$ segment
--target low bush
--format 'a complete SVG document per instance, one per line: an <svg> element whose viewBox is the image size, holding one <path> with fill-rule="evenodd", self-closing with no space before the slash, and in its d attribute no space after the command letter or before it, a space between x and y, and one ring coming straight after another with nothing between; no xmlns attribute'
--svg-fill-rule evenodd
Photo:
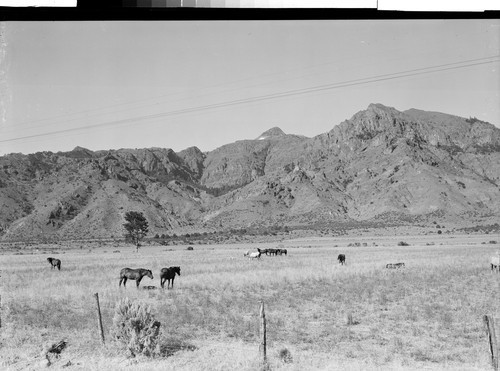
<svg viewBox="0 0 500 371"><path fill-rule="evenodd" d="M151 311L151 307L137 301L131 302L127 297L117 302L113 319L112 337L119 343L126 347L133 357L137 355L154 356L159 338L160 322L156 321Z"/></svg>
<svg viewBox="0 0 500 371"><path fill-rule="evenodd" d="M282 348L279 352L279 358L285 363L291 363L293 362L293 358L290 351L286 348Z"/></svg>

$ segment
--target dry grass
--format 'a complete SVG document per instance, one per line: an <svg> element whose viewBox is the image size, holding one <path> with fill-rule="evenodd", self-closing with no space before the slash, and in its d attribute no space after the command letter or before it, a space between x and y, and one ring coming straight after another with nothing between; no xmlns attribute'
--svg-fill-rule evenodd
<svg viewBox="0 0 500 371"><path fill-rule="evenodd" d="M61 271L51 271L45 255L3 255L0 264L2 275L2 315L0 369L36 369L40 350L49 342L67 338L69 346L55 366L60 367L70 361L73 369L105 369L250 370L258 369L258 316L260 299L266 303L269 360L272 369L288 370L303 369L389 370L408 369L456 369L471 370L488 368L488 352L482 321L484 313L500 317L500 275L491 273L488 264L489 258L499 246L480 242L492 240L490 235L476 237L432 236L434 246L426 246L431 237L390 237L299 240L285 242L290 256L264 257L258 262L243 257L243 251L275 245L248 245L197 246L195 251L186 251L183 245L168 252L163 248L146 248L137 255L132 247L120 247L121 253L112 253L113 248L70 250L56 256L63 262ZM100 347L93 293L98 292L108 341L115 303L122 297L141 300L151 305L156 317L162 324L163 342L169 346L168 358L127 360L110 341L104 348ZM133 280L126 289L118 289L118 271L124 267L141 267L153 269L154 282L145 277L141 285L159 285L159 271L163 266L180 265L182 276L176 277L174 290L136 290ZM385 263L406 262L405 270L385 270ZM335 258L341 252L347 255L347 266L339 266ZM284 362L280 352L288 349L292 362ZM347 247L355 241L368 242L366 247ZM403 239L411 246L396 246ZM349 326L347 319L350 313L353 320Z"/></svg>

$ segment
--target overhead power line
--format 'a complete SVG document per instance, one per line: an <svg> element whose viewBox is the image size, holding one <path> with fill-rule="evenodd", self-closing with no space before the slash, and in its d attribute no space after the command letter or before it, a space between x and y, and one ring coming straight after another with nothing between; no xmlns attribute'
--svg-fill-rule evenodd
<svg viewBox="0 0 500 371"><path fill-rule="evenodd" d="M109 115L116 114L151 106L156 106L162 103L157 99L160 99L185 93L187 92L176 92L154 97L141 99L139 100L120 103L112 105L70 113L63 114L51 117L35 120L20 123L16 125L17 129L32 129L45 126L47 124L37 125L30 125L32 124L41 123L49 121L51 125L56 121L64 119L64 123L97 117L104 115ZM253 88L285 81L296 79L301 77L293 77L295 78L248 85L241 87L223 90L216 93L199 94L194 97L197 98L236 91L243 89ZM400 72L395 74L425 70L433 68L450 66L474 62L485 61L499 56L486 57L459 61L445 64ZM201 89L213 88L227 85L231 85L240 82L257 78L253 77L229 82L221 84L212 85ZM193 97L185 98L169 99L168 103L177 102L193 98ZM98 112L123 106L127 106L126 109L115 110L108 112ZM316 66L329 65L334 62L315 65ZM271 76L277 74L267 74L262 76ZM73 117L78 115L86 115L83 117ZM369 79L375 77L368 77L360 80ZM388 76L393 74L377 76ZM305 68L312 68L315 66ZM145 105L143 102L147 102Z"/></svg>
<svg viewBox="0 0 500 371"><path fill-rule="evenodd" d="M65 113L54 116L29 121L21 122L16 125L29 128L41 127L41 125L32 126L31 124L57 120L62 118L66 122L80 120L84 118L94 117L106 114L110 114L119 113L136 109L161 104L158 100L181 94L188 94L191 90L185 90L136 100L123 102L105 106L98 107L90 109ZM246 81L253 81L265 77L287 74L301 70L306 70L324 66L335 65L339 64L339 58L327 62L296 68L281 69L280 72L269 73L261 75L248 77L202 87L197 87L196 91L215 88L240 83ZM243 89L258 87L265 85L274 84L281 82L299 79L304 77L294 75L294 78L283 79L276 81L270 81L258 84L247 85L231 89L226 89L216 93L198 94L194 97L198 98L216 94L225 93ZM445 65L451 65L461 63L465 63L493 58L491 57L484 57L475 59L465 60L458 62L451 63ZM128 107L126 109L114 111L107 113L99 113L97 112L124 106ZM193 98L193 95L188 98L183 98L172 100L168 100L169 103ZM79 115L86 115L83 117L73 117ZM396 49L388 51L391 52L395 51Z"/></svg>
<svg viewBox="0 0 500 371"><path fill-rule="evenodd" d="M48 136L56 134L65 133L88 129L94 129L130 123L143 120L149 120L204 111L214 109L278 99L342 88L378 82L398 79L406 77L415 76L452 70L493 63L500 62L500 54L486 58L471 60L464 62L457 62L386 74L334 83L327 84L275 93L240 99L182 109L175 110L154 114L105 122L72 128L56 130L44 133L23 136L9 139L0 140L0 143L3 143L32 138Z"/></svg>

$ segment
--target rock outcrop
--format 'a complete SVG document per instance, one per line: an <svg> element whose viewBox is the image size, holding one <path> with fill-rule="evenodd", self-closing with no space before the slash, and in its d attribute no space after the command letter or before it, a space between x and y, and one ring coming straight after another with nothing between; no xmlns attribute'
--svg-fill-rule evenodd
<svg viewBox="0 0 500 371"><path fill-rule="evenodd" d="M68 152L41 152L27 155L15 154L0 157L0 232L3 239L20 238L25 239L52 236L59 238L110 237L123 235L123 216L128 210L142 211L149 220L151 234L262 226L310 226L341 222L412 220L431 218L480 219L499 215L500 209L500 129L477 119L412 109L404 112L378 104L373 104L326 132L312 138L289 134L276 127L265 132L254 140L240 140L204 154L194 146L179 152L164 148L126 149L94 152L80 147Z"/></svg>

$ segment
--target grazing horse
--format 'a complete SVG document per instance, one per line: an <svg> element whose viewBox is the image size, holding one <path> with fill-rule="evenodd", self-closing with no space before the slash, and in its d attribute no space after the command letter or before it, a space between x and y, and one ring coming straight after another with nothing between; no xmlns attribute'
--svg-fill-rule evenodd
<svg viewBox="0 0 500 371"><path fill-rule="evenodd" d="M346 259L345 254L339 254L337 260L340 262L338 263L342 265L346 264Z"/></svg>
<svg viewBox="0 0 500 371"><path fill-rule="evenodd" d="M287 249L281 249L281 253L285 255L287 255Z"/></svg>
<svg viewBox="0 0 500 371"><path fill-rule="evenodd" d="M275 255L276 257L277 253L277 249L273 248L270 248L265 252L267 256L268 252L270 256Z"/></svg>
<svg viewBox="0 0 500 371"><path fill-rule="evenodd" d="M53 269L57 267L59 271L61 268L61 260L54 258L49 257L47 260L51 265L51 269Z"/></svg>
<svg viewBox="0 0 500 371"><path fill-rule="evenodd" d="M153 275L151 271L146 269L141 268L137 269L123 268L120 272L120 278L119 287L120 287L123 280L123 284L125 288L126 286L127 279L136 280L136 287L138 288L141 280L145 276L150 277L148 278L153 279Z"/></svg>
<svg viewBox="0 0 500 371"><path fill-rule="evenodd" d="M491 259L491 269L492 271L495 270L499 272L500 274L500 256L493 256Z"/></svg>
<svg viewBox="0 0 500 371"><path fill-rule="evenodd" d="M171 282L172 289L174 284L175 274L176 274L180 276L180 267L178 266L173 266L175 267L163 268L161 269L160 278L160 283L162 288L164 288L164 285L165 281L169 281L167 283L167 290L169 287Z"/></svg>
<svg viewBox="0 0 500 371"><path fill-rule="evenodd" d="M248 255L249 258L256 259L260 259L262 252L259 248L257 248L258 252L253 252Z"/></svg>
<svg viewBox="0 0 500 371"><path fill-rule="evenodd" d="M386 267L388 269L398 269L403 268L405 267L405 263L400 262L402 263L387 264Z"/></svg>

